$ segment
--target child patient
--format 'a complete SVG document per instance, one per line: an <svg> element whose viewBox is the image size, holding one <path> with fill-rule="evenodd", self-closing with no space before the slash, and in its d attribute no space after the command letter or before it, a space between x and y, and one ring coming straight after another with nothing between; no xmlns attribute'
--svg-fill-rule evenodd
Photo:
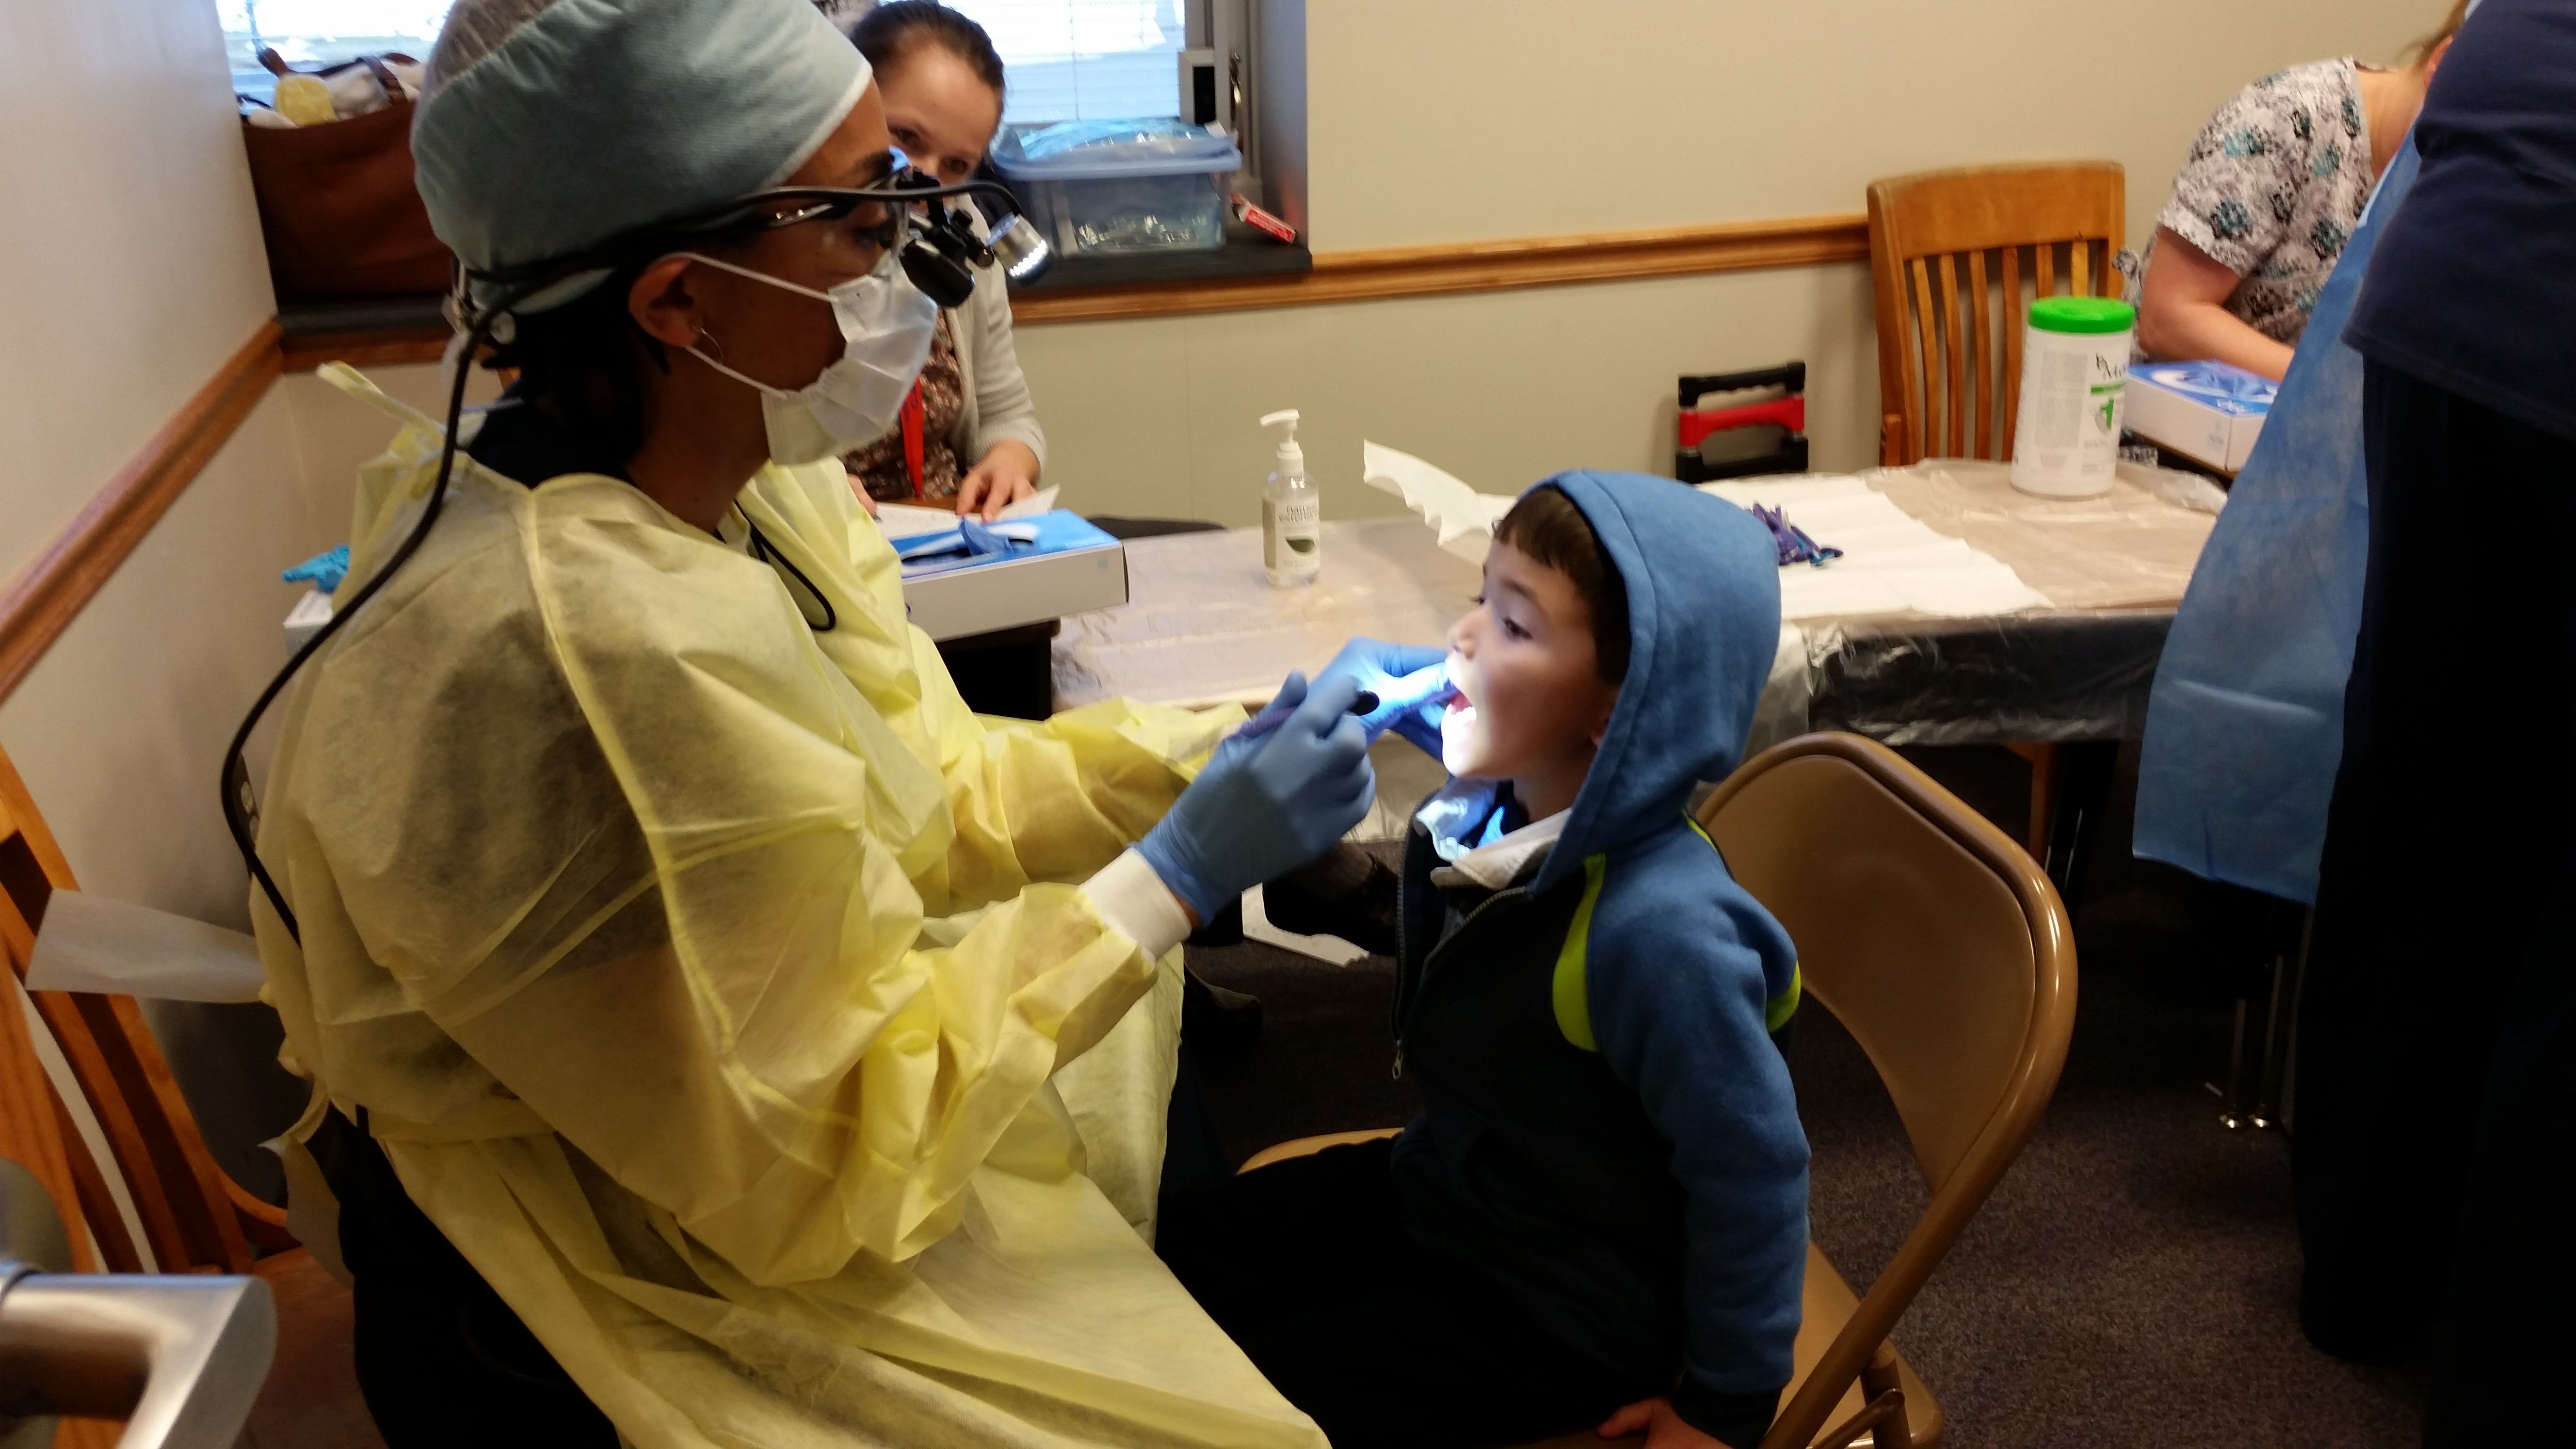
<svg viewBox="0 0 2576 1449"><path fill-rule="evenodd" d="M1684 812L1693 783L1731 773L1777 647L1776 545L1750 515L1664 478L1575 472L1534 486L1497 525L1478 605L1450 630L1449 674L1459 693L1438 722L1438 750L1454 778L1416 812L1399 874L1348 845L1264 892L1272 922L1292 931L1336 933L1398 960L1393 1070L1418 1084L1424 1111L1399 1135L1278 1162L1174 1203L1158 1232L1161 1254L1212 1316L1339 1447L1509 1445L1583 1426L1647 1434L1652 1447L1756 1444L1790 1377L1806 1247L1807 1151L1777 1035L1799 999L1794 951L1781 926L1735 883L1714 846Z"/></svg>

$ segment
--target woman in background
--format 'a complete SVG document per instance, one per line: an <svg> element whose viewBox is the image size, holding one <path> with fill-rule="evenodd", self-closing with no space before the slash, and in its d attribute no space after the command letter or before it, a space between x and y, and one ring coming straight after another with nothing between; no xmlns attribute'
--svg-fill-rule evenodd
<svg viewBox="0 0 2576 1449"><path fill-rule="evenodd" d="M2441 26L2409 47L2410 62L2395 69L2359 65L2349 57L2288 67L2247 86L2205 124L2161 214L2145 270L2139 317L2139 344L2150 357L2173 360L2219 360L2280 380L2321 290L2385 168L2415 121L2428 87L2466 12L2469 0L2455 0Z"/></svg>
<svg viewBox="0 0 2576 1449"><path fill-rule="evenodd" d="M1045 441L1016 352L1005 280L998 270L979 271L974 292L963 307L942 312L928 362L894 432L843 459L863 500L929 503L992 519L1006 506L1034 493L1045 462ZM894 0L866 12L848 33L874 68L891 135L915 168L945 184L966 180L980 168L1000 121L1005 93L1004 65L981 25L933 0Z"/></svg>

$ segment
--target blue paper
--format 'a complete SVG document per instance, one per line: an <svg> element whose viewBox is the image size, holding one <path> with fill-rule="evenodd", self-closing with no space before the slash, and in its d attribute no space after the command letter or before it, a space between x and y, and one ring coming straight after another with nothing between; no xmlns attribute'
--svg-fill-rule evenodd
<svg viewBox="0 0 2576 1449"><path fill-rule="evenodd" d="M2362 411L2362 358L2340 341L2381 227L2412 187L2418 160L2411 138L2390 164L2373 203L2323 290L2260 437L2206 545L2167 641L2152 689L2141 763L2133 850L2196 874L2303 902L2313 902L2329 803L2340 756L2344 697L2358 630L2369 543Z"/></svg>
<svg viewBox="0 0 2576 1449"><path fill-rule="evenodd" d="M2237 417L2263 417L2274 406L2279 385L2261 375L2218 361L2156 362L2133 364L2128 375L2130 383L2158 387L2222 414Z"/></svg>
<svg viewBox="0 0 2576 1449"><path fill-rule="evenodd" d="M1039 532L1033 521L1018 521L988 525L974 519L961 519L958 527L931 534L912 536L894 542L899 561L910 563L952 554L964 559L1038 552Z"/></svg>

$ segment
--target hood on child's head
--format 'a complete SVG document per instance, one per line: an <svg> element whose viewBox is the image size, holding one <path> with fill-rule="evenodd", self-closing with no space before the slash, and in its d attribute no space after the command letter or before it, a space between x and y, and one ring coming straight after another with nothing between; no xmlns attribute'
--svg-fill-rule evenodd
<svg viewBox="0 0 2576 1449"><path fill-rule="evenodd" d="M1573 470L1535 484L1558 488L1583 513L1625 587L1632 642L1629 664L1610 723L1561 836L1533 885L1543 888L1595 855L1669 827L1684 809L1695 782L1721 780L1739 765L1752 718L1776 654L1780 619L1776 545L1765 527L1745 511L1666 477Z"/></svg>

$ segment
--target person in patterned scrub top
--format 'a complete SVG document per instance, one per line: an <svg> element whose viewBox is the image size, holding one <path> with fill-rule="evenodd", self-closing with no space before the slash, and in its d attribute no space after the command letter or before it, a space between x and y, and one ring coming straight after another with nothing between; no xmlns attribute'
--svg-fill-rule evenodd
<svg viewBox="0 0 2576 1449"><path fill-rule="evenodd" d="M2466 14L2467 0L2457 0L2439 28L2409 48L2410 62L2392 69L2358 65L2351 57L2292 66L2256 81L2216 112L2201 130L2162 210L2148 256L2139 304L2139 346L2152 359L2222 361L2280 380L2314 305L2379 179L2412 125L2436 68Z"/></svg>

